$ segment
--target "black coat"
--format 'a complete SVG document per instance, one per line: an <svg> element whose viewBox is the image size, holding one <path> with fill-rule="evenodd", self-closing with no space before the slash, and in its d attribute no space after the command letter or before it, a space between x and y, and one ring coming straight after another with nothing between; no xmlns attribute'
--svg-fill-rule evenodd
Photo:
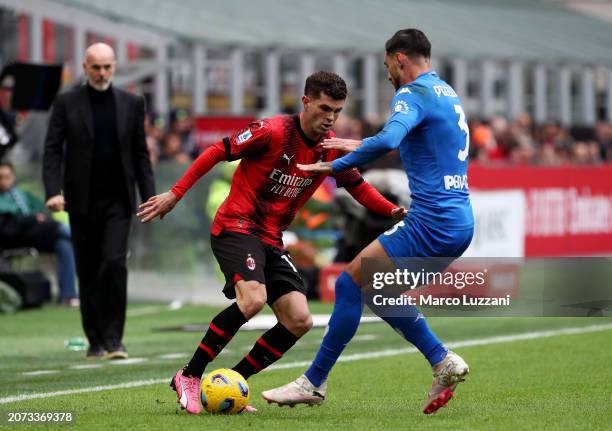
<svg viewBox="0 0 612 431"><path fill-rule="evenodd" d="M86 86L81 85L57 96L50 119L45 145L43 161L43 180L47 199L63 192L66 202L66 210L73 213L87 213L89 206L90 182L94 140L94 130L92 110ZM154 180L145 138L144 125L145 106L143 97L112 87L115 103L117 122L117 134L127 194L132 210L136 208L135 185L137 183L140 196L143 201L155 194ZM109 173L112 175L113 167L109 165Z"/></svg>

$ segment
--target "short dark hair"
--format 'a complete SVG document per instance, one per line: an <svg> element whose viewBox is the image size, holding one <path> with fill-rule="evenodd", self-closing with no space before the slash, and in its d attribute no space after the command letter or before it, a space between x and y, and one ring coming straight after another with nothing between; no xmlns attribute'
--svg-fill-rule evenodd
<svg viewBox="0 0 612 431"><path fill-rule="evenodd" d="M14 174L15 170L14 167L11 162L5 161L0 161L0 167L8 167Z"/></svg>
<svg viewBox="0 0 612 431"><path fill-rule="evenodd" d="M417 29L412 28L410 29L403 29L396 32L385 44L386 54L389 55L399 51L412 59L417 56L421 56L426 58L430 58L431 52L431 44L423 32Z"/></svg>
<svg viewBox="0 0 612 431"><path fill-rule="evenodd" d="M327 71L319 71L312 74L306 79L304 93L307 96L315 99L320 97L320 93L323 92L334 100L345 100L347 96L347 87L345 81L340 76L335 73Z"/></svg>

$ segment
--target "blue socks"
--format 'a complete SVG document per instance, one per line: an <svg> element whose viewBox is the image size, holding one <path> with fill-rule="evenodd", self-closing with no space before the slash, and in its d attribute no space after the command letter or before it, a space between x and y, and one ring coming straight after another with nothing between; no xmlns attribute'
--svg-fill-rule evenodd
<svg viewBox="0 0 612 431"><path fill-rule="evenodd" d="M360 289L346 272L342 272L336 281L335 290L335 303L327 329L315 359L305 374L309 381L316 387L320 386L326 379L348 342L352 339L358 328L362 312L362 294ZM402 311L402 316L389 316L383 308L371 307L373 311L398 332L401 336L414 345L426 358L432 366L444 359L448 350L430 329L423 315L416 306L406 306Z"/></svg>
<svg viewBox="0 0 612 431"><path fill-rule="evenodd" d="M359 325L362 311L361 290L346 272L342 272L336 281L335 290L335 304L324 336L318 352L313 362L305 375L314 386L318 387L326 378L347 344L355 334Z"/></svg>
<svg viewBox="0 0 612 431"><path fill-rule="evenodd" d="M394 329L405 339L414 345L426 358L432 366L441 361L447 354L448 350L430 329L423 315L416 306L406 306L402 311L403 316L387 316L375 307L369 307Z"/></svg>

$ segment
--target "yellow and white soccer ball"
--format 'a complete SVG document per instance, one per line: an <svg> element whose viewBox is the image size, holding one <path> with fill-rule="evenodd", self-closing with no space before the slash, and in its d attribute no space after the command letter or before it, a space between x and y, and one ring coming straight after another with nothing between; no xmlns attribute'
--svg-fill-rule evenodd
<svg viewBox="0 0 612 431"><path fill-rule="evenodd" d="M235 414L242 412L248 404L250 397L250 391L248 383L240 374L233 370L222 368L211 372L202 380L200 388L200 398L203 408L210 413Z"/></svg>

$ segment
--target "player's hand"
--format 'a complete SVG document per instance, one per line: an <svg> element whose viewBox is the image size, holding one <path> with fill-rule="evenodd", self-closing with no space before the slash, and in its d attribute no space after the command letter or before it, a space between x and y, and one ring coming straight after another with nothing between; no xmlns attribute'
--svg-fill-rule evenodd
<svg viewBox="0 0 612 431"><path fill-rule="evenodd" d="M139 206L140 211L136 214L142 223L147 223L158 216L163 219L165 215L171 211L178 201L175 195L170 191L154 196L153 196Z"/></svg>
<svg viewBox="0 0 612 431"><path fill-rule="evenodd" d="M332 173L332 162L316 162L318 163L303 165L305 164L297 164L297 167L303 171L307 172L320 173Z"/></svg>
<svg viewBox="0 0 612 431"><path fill-rule="evenodd" d="M63 211L65 206L65 202L64 197L63 195L55 195L47 200L45 204L48 209L53 212L59 211Z"/></svg>
<svg viewBox="0 0 612 431"><path fill-rule="evenodd" d="M406 215L407 215L407 211L406 208L402 207L397 207L391 211L391 216L395 219L399 221L403 220Z"/></svg>
<svg viewBox="0 0 612 431"><path fill-rule="evenodd" d="M362 145L362 141L360 140L347 139L335 138L329 138L324 140L322 144L323 148L328 149L336 149L347 153L353 151Z"/></svg>

